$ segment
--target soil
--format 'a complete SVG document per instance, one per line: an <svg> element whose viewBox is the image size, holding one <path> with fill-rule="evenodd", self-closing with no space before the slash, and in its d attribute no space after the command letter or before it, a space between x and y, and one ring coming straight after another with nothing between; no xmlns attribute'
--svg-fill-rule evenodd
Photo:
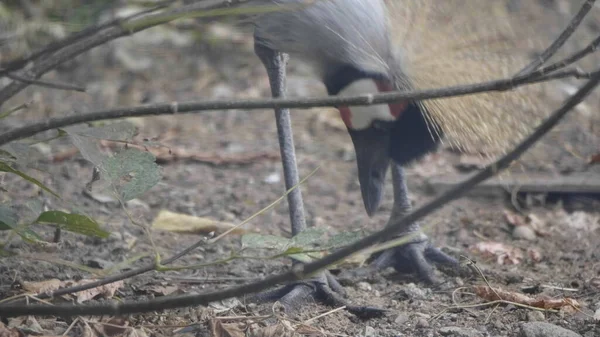
<svg viewBox="0 0 600 337"><path fill-rule="evenodd" d="M429 288L410 275L401 276L391 270L361 278L341 268L332 271L339 276L352 302L389 309L385 317L361 321L341 309L300 326L296 324L334 309L320 304L307 304L297 316L286 317L271 304L235 306L228 302L208 307L190 308L127 317L109 322L115 326L127 325L152 336L172 336L179 326L195 325L187 335L209 336L218 316L249 316L248 320L221 320L230 330L254 320L253 328L274 327L299 333L313 326L312 335L384 336L516 336L523 321L542 321L561 326L587 337L600 336L600 325L592 316L600 307L600 212L598 195L576 196L564 194L547 203L541 195L518 195L526 200L517 205L507 196L470 196L451 203L421 222L434 225L427 233L435 245L455 256L464 255L474 260L492 286L518 293L528 290L535 296L543 295L553 299L572 298L581 303L581 311L538 312L511 304L490 305L456 309L455 304L486 303L469 290L473 285L486 285L480 276L465 278L437 274L444 283ZM0 260L0 300L23 292L17 286L21 281L72 280L95 277L84 270L60 262L67 261L101 271L121 263L121 271L151 263L155 249L165 259L207 234L192 235L146 229L161 209L238 224L282 195L284 191L281 164L269 155L279 153L273 112L239 110L132 119L140 132L136 139L156 138L168 147L206 155L240 156L263 153L246 164L213 164L191 160L170 160L161 162L163 177L159 184L127 206L128 215L119 205L92 198L83 191L92 176L93 166L77 154L55 159L73 148L64 138L37 146L27 171L61 194L63 201L40 195L37 188L11 175L0 174L1 200L22 210L29 201L42 199L47 209L70 209L92 216L112 235L104 240L63 232L59 245L42 248L13 237L5 247L19 255ZM217 36L227 31L228 40L201 39L179 47L172 41L148 44L149 36L136 35L93 50L49 74L45 78L86 84L88 94L30 87L4 106L12 106L34 99L29 109L3 121L2 131L53 116L145 103L200 100L228 97L252 98L269 96L269 87L263 68L253 54L250 36L233 33L228 26L216 25L202 31ZM362 205L351 143L332 108L292 112L300 175L304 177L319 166L319 170L302 186L308 225L326 228L328 235L358 229L376 230L384 225L391 207L391 185L377 215L369 219ZM584 178L599 177L599 165L589 165L589 158L600 153L600 94L595 94L520 162L527 175L559 178L568 175ZM288 260L237 260L224 264L216 264L194 270L151 272L126 280L115 296L128 302L160 295L216 290L288 270ZM434 197L427 183L430 179L462 175L461 164L468 157L444 148L407 168L413 203L419 205ZM287 203L282 202L244 226L248 231L290 237ZM177 262L178 266L220 260L240 246L240 236L231 235L216 244L201 247ZM289 68L289 96L323 95L323 88L303 64L292 61ZM490 257L476 250L476 245L491 241L515 248L524 254L518 264L505 263L513 253L504 258ZM520 213L537 218L533 236L515 234L505 212ZM546 19L544 34L555 37L571 13L531 12ZM37 318L46 334L63 334L73 320ZM581 47L599 28L589 24L569 48ZM81 319L68 334L82 336L93 322ZM34 229L50 241L55 232L36 224ZM148 62L146 66L135 67L127 63L128 56L140 63ZM549 109L557 107L561 97L547 103ZM272 316L261 322L258 316Z"/></svg>

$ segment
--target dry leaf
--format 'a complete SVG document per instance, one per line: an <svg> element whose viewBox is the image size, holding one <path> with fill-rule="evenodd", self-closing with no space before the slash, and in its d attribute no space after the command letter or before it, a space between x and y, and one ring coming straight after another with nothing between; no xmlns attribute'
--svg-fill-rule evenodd
<svg viewBox="0 0 600 337"><path fill-rule="evenodd" d="M129 323L126 319L118 317L114 317L105 322L108 324L102 324L103 330L106 335L111 337L114 336L120 336L124 334L129 328Z"/></svg>
<svg viewBox="0 0 600 337"><path fill-rule="evenodd" d="M542 256L540 252L536 249L532 248L528 248L527 251L527 255L531 261L538 263L539 262L542 260Z"/></svg>
<svg viewBox="0 0 600 337"><path fill-rule="evenodd" d="M171 212L167 210L161 210L152 224L152 228L173 232L180 233L205 234L213 232L222 233L234 227L236 225L229 223L216 221L203 217L197 217L189 215ZM243 234L248 232L242 228L238 228L233 231L234 234Z"/></svg>
<svg viewBox="0 0 600 337"><path fill-rule="evenodd" d="M581 308L581 304L573 298L563 298L557 299L544 296L538 296L534 298L524 294L509 291L498 288L493 289L487 286L474 286L473 289L477 295L486 300L491 301L502 300L534 307L544 309L568 309L577 310Z"/></svg>
<svg viewBox="0 0 600 337"><path fill-rule="evenodd" d="M125 336L130 337L146 337L148 336L144 330L140 329L128 329L129 333Z"/></svg>
<svg viewBox="0 0 600 337"><path fill-rule="evenodd" d="M171 294L179 290L180 289L176 286L172 285L170 286L166 286L157 285L147 288L147 291L154 293L155 295L164 296Z"/></svg>
<svg viewBox="0 0 600 337"><path fill-rule="evenodd" d="M522 216L513 212L506 210L504 210L504 217L508 223L509 224L516 227L517 226L525 226L526 224L525 218Z"/></svg>
<svg viewBox="0 0 600 337"><path fill-rule="evenodd" d="M524 258L523 253L519 248L511 247L499 242L489 242L482 242L478 243L471 247L471 250L477 253L482 254L485 258L489 258L496 257L496 262L501 265L519 264Z"/></svg>
<svg viewBox="0 0 600 337"><path fill-rule="evenodd" d="M9 328L1 322L0 323L0 337L20 337L22 336L19 331L15 328Z"/></svg>
<svg viewBox="0 0 600 337"><path fill-rule="evenodd" d="M107 299L114 297L115 292L120 288L124 286L124 281L118 281L113 283L112 283L89 289L78 292L74 294L78 303L84 302L94 298L100 295ZM64 287L68 287L85 284L96 281L95 279L85 279L77 282L73 281L69 281L64 283Z"/></svg>
<svg viewBox="0 0 600 337"><path fill-rule="evenodd" d="M216 319L212 319L210 323L213 337L245 337L245 333L239 328L237 324L223 324L220 320Z"/></svg>
<svg viewBox="0 0 600 337"><path fill-rule="evenodd" d="M48 280L36 282L29 282L25 281L21 282L21 286L25 291L34 293L38 294L42 293L51 292L60 288L62 284L61 280L55 279Z"/></svg>

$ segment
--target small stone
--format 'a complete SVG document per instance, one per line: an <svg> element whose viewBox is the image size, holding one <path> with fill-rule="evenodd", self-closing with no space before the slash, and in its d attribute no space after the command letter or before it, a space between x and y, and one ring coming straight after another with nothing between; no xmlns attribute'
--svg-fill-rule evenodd
<svg viewBox="0 0 600 337"><path fill-rule="evenodd" d="M429 323L427 319L423 318L417 318L415 326L418 328L425 328L429 327Z"/></svg>
<svg viewBox="0 0 600 337"><path fill-rule="evenodd" d="M357 287L359 290L366 291L370 291L372 290L372 286L369 283L365 282L359 282L358 284L357 282Z"/></svg>
<svg viewBox="0 0 600 337"><path fill-rule="evenodd" d="M366 326L365 328L364 337L374 337L376 336L376 332L374 328L369 326Z"/></svg>
<svg viewBox="0 0 600 337"><path fill-rule="evenodd" d="M530 241L534 241L538 238L534 230L529 226L522 225L524 226L516 226L513 230L513 237L516 239L521 239Z"/></svg>
<svg viewBox="0 0 600 337"><path fill-rule="evenodd" d="M438 333L443 336L458 337L483 337L483 334L476 330L475 329L459 327L453 326L449 326L451 327L443 327L438 330Z"/></svg>
<svg viewBox="0 0 600 337"><path fill-rule="evenodd" d="M399 314L394 321L397 325L402 325L406 323L409 319L408 315L404 314Z"/></svg>
<svg viewBox="0 0 600 337"><path fill-rule="evenodd" d="M398 296L400 299L407 300L422 300L427 299L428 295L427 291L421 288L420 288L413 283L410 283L405 286L399 291Z"/></svg>
<svg viewBox="0 0 600 337"><path fill-rule="evenodd" d="M549 323L543 322L529 322L521 325L520 333L519 337L581 337L581 335L570 330Z"/></svg>
<svg viewBox="0 0 600 337"><path fill-rule="evenodd" d="M527 320L530 322L544 321L545 319L544 313L540 311L529 311L527 314Z"/></svg>

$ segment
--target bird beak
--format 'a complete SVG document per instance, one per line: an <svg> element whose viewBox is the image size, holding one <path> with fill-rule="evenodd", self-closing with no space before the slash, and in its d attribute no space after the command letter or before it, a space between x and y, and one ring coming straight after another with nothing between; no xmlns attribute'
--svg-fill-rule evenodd
<svg viewBox="0 0 600 337"><path fill-rule="evenodd" d="M381 128L372 126L365 129L359 130L347 129L350 135L355 149L358 169L358 174L362 196L367 215L372 216L377 209L382 198L385 178L390 163L389 148L390 130L386 128Z"/></svg>

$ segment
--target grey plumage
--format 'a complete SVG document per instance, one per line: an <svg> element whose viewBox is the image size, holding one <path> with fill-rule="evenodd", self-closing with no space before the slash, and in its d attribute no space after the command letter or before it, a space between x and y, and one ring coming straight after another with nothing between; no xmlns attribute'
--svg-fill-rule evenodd
<svg viewBox="0 0 600 337"><path fill-rule="evenodd" d="M385 3L380 0L318 0L311 4L305 0L262 0L261 3L272 3L282 7L281 11L264 14L255 19L255 35L258 43L274 50L278 50L299 58L313 65L320 74L324 76L342 64L351 65L362 70L387 75L393 67L394 59L390 46L390 42ZM296 6L306 4L300 9L287 10L286 6Z"/></svg>

